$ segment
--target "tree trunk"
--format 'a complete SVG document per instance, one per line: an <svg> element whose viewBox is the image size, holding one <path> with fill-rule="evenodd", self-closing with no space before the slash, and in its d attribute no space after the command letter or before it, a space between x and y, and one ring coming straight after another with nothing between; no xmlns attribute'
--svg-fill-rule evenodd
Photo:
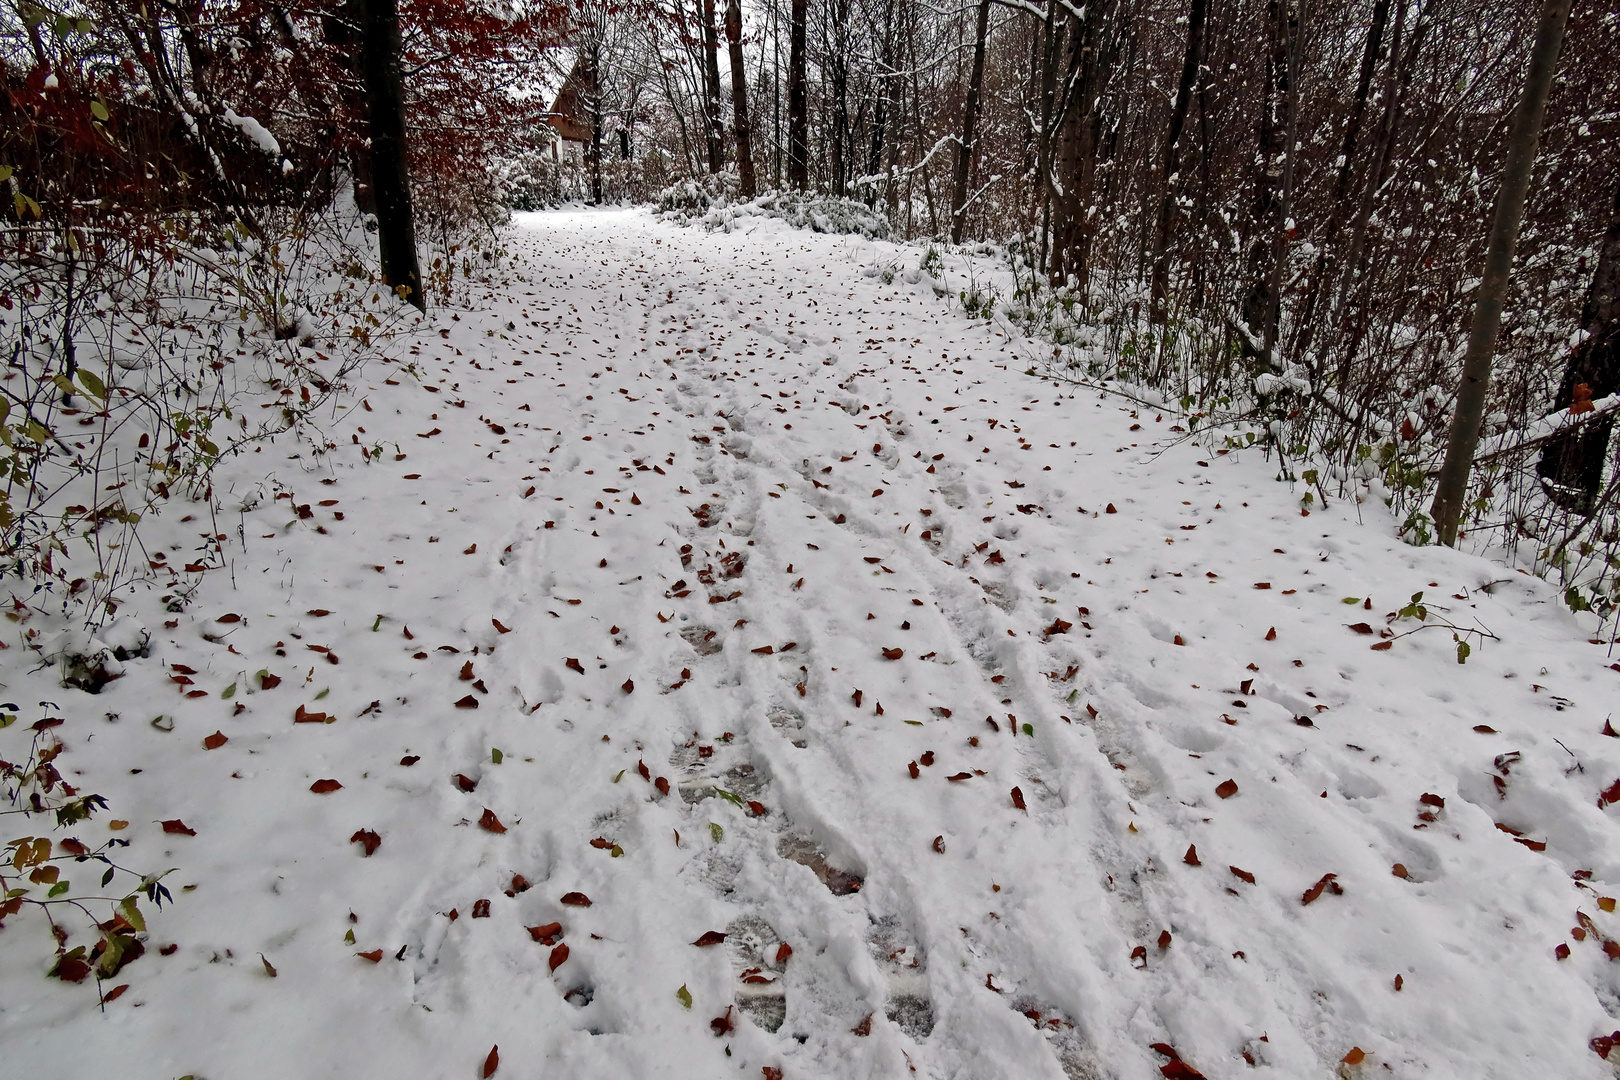
<svg viewBox="0 0 1620 1080"><path fill-rule="evenodd" d="M702 0L702 27L706 122L708 133L708 163L711 174L718 174L724 166L724 126L722 117L721 88L718 65L718 37L715 23L714 0Z"/></svg>
<svg viewBox="0 0 1620 1080"><path fill-rule="evenodd" d="M1495 347L1522 215L1535 161L1545 107L1572 0L1545 0L1522 97L1514 112L1500 190L1495 205L1484 270L1476 301L1448 444L1431 513L1437 525L1440 543L1454 547L1481 425Z"/></svg>
<svg viewBox="0 0 1620 1080"><path fill-rule="evenodd" d="M371 174L378 224L380 267L384 282L417 308L425 312L425 299L421 284L409 176L401 65L401 41L395 0L363 0L361 66L367 101Z"/></svg>
<svg viewBox="0 0 1620 1080"><path fill-rule="evenodd" d="M1343 218L1342 212L1348 200L1354 160L1361 128L1391 6L1391 0L1374 0L1371 24L1366 37L1356 93L1342 142L1333 197L1328 208L1328 218L1323 234L1320 250L1308 283L1301 316L1297 353L1307 353L1316 328L1316 311L1325 282L1333 277L1330 254L1336 244Z"/></svg>
<svg viewBox="0 0 1620 1080"><path fill-rule="evenodd" d="M728 0L725 17L725 31L728 39L734 113L734 122L741 197L753 198L756 193L756 180L751 148L751 132L748 114L745 65L742 43L742 20L740 0Z"/></svg>
<svg viewBox="0 0 1620 1080"><path fill-rule="evenodd" d="M1245 268L1246 291L1241 304L1241 317L1247 332L1245 352L1263 354L1264 361L1270 364L1269 345L1274 339L1276 305L1272 287L1276 232L1283 228L1281 189L1289 121L1286 113L1290 99L1288 77L1290 63L1289 16L1283 4L1289 0L1271 0L1267 8L1268 42L1254 176L1248 247Z"/></svg>
<svg viewBox="0 0 1620 1080"><path fill-rule="evenodd" d="M1578 400L1594 401L1620 392L1620 186L1617 185L1613 207L1581 318L1581 328L1588 336L1571 351L1555 404L1556 411L1570 409ZM1614 421L1613 414L1557 437L1544 448L1537 467L1545 491L1554 502L1577 513L1591 513L1603 478Z"/></svg>
<svg viewBox="0 0 1620 1080"><path fill-rule="evenodd" d="M590 121L591 137L586 150L592 205L600 205L603 199L602 151L603 119L602 98L600 86L600 43L592 41L583 48L581 69L584 74L585 85L583 89L582 100Z"/></svg>
<svg viewBox="0 0 1620 1080"><path fill-rule="evenodd" d="M788 179L791 186L802 191L808 187L808 130L806 68L806 33L808 0L791 0L789 76L788 83L789 115Z"/></svg>
<svg viewBox="0 0 1620 1080"><path fill-rule="evenodd" d="M1177 92L1172 108L1164 151L1161 178L1163 190L1158 213L1152 253L1150 291L1150 316L1153 323L1163 326L1168 316L1169 242L1174 219L1178 185L1179 143L1190 106L1202 59L1207 0L1192 0L1183 65Z"/></svg>
<svg viewBox="0 0 1620 1080"><path fill-rule="evenodd" d="M965 214L975 145L975 130L978 118L984 73L986 43L990 0L980 0L977 16L973 63L966 100L961 141L957 147L951 209L951 243L958 244L962 243L966 222Z"/></svg>

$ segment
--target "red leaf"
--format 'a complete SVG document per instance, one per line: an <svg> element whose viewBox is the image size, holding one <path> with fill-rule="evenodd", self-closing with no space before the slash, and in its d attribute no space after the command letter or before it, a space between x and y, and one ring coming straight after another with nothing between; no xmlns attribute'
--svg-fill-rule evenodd
<svg viewBox="0 0 1620 1080"><path fill-rule="evenodd" d="M627 679L621 686L621 690L626 694L631 694L634 690L634 684L631 679Z"/></svg>
<svg viewBox="0 0 1620 1080"><path fill-rule="evenodd" d="M454 703L455 708L470 709L475 709L479 707L478 699L474 695L468 694Z"/></svg>
<svg viewBox="0 0 1620 1080"><path fill-rule="evenodd" d="M883 658L891 661L903 658L903 650L899 648L888 648L886 647L881 650Z"/></svg>
<svg viewBox="0 0 1620 1080"><path fill-rule="evenodd" d="M1157 940L1158 948L1162 950L1168 949L1171 946L1173 938L1169 930L1162 931Z"/></svg>
<svg viewBox="0 0 1620 1080"><path fill-rule="evenodd" d="M340 782L334 779L320 779L313 783L310 788L313 793L320 794L326 794L341 789L343 786Z"/></svg>
<svg viewBox="0 0 1620 1080"><path fill-rule="evenodd" d="M563 929L559 921L526 928L534 941L550 944L551 940L561 935Z"/></svg>
<svg viewBox="0 0 1620 1080"><path fill-rule="evenodd" d="M1374 635L1375 631L1367 622L1361 622L1354 624L1348 624L1348 628L1359 634L1368 635Z"/></svg>
<svg viewBox="0 0 1620 1080"><path fill-rule="evenodd" d="M220 748L230 740L221 732L217 730L211 735L204 738L203 743L206 750L212 750Z"/></svg>
<svg viewBox="0 0 1620 1080"><path fill-rule="evenodd" d="M588 841L591 847L603 850L610 850L614 845L612 841L605 838L598 837Z"/></svg>
<svg viewBox="0 0 1620 1080"><path fill-rule="evenodd" d="M355 955L361 958L367 960L374 964L379 963L383 956L383 950L379 948L374 950L364 952L360 952Z"/></svg>
<svg viewBox="0 0 1620 1080"><path fill-rule="evenodd" d="M1071 623L1060 618L1055 620L1054 623L1047 627L1044 632L1048 636L1067 633L1072 626Z"/></svg>
<svg viewBox="0 0 1620 1080"><path fill-rule="evenodd" d="M567 658L564 666L581 674L585 674L585 670L577 658Z"/></svg>
<svg viewBox="0 0 1620 1080"><path fill-rule="evenodd" d="M1265 636L1265 640L1270 641L1275 640L1277 636L1275 627L1271 627Z"/></svg>
<svg viewBox="0 0 1620 1080"><path fill-rule="evenodd" d="M776 953L776 964L784 964L793 954L793 950L791 946L785 942L779 944Z"/></svg>
<svg viewBox="0 0 1620 1080"><path fill-rule="evenodd" d="M1350 1065L1356 1065L1362 1063L1366 1056L1365 1052L1358 1047L1352 1047L1350 1051L1341 1059L1343 1063Z"/></svg>
<svg viewBox="0 0 1620 1080"><path fill-rule="evenodd" d="M191 836L196 836L195 830L187 827L183 821L179 819L174 819L161 822L163 830L166 834L181 834Z"/></svg>
<svg viewBox="0 0 1620 1080"><path fill-rule="evenodd" d="M667 778L660 776L654 782L655 788L663 795L667 796L670 792L670 784Z"/></svg>
<svg viewBox="0 0 1620 1080"><path fill-rule="evenodd" d="M939 835L933 840L932 847L935 852L941 854L945 853L945 846L943 836Z"/></svg>
<svg viewBox="0 0 1620 1080"><path fill-rule="evenodd" d="M916 779L920 777L920 770L916 761L911 761L907 766L909 774L912 779Z"/></svg>
<svg viewBox="0 0 1620 1080"><path fill-rule="evenodd" d="M764 816L768 813L767 809L763 803L751 800L747 802L748 811L754 816Z"/></svg>
<svg viewBox="0 0 1620 1080"><path fill-rule="evenodd" d="M548 962L549 970L553 972L568 960L570 951L567 943L558 943L551 951Z"/></svg>
<svg viewBox="0 0 1620 1080"><path fill-rule="evenodd" d="M479 826L489 832L499 834L508 830L490 809L485 808L478 822Z"/></svg>
<svg viewBox="0 0 1620 1080"><path fill-rule="evenodd" d="M483 1064L481 1076L485 1080L492 1076L496 1071L499 1065L498 1044L493 1046Z"/></svg>
<svg viewBox="0 0 1620 1080"><path fill-rule="evenodd" d="M506 634L511 632L511 628L505 626L497 619L492 619L492 624L499 634Z"/></svg>
<svg viewBox="0 0 1620 1080"><path fill-rule="evenodd" d="M77 983L83 981L91 971L90 965L81 959L64 957L59 959L51 974L65 982Z"/></svg>
<svg viewBox="0 0 1620 1080"><path fill-rule="evenodd" d="M1620 738L1620 733L1614 729L1610 721L1606 718L1601 734L1607 736Z"/></svg>
<svg viewBox="0 0 1620 1080"><path fill-rule="evenodd" d="M851 1030L853 1034L859 1037L865 1037L870 1036L872 1024L872 1014L869 1013Z"/></svg>
<svg viewBox="0 0 1620 1080"><path fill-rule="evenodd" d="M312 617L325 617L331 614L331 611L326 609L310 609L306 613Z"/></svg>
<svg viewBox="0 0 1620 1080"><path fill-rule="evenodd" d="M762 1066L763 1080L784 1080L784 1074L782 1069L769 1066Z"/></svg>
<svg viewBox="0 0 1620 1080"><path fill-rule="evenodd" d="M971 778L971 773L965 771L946 777L950 781L963 781Z"/></svg>
<svg viewBox="0 0 1620 1080"><path fill-rule="evenodd" d="M1256 881L1255 876L1251 873L1235 866L1229 866L1230 872L1244 882L1253 885Z"/></svg>
<svg viewBox="0 0 1620 1080"><path fill-rule="evenodd" d="M232 613L228 613L217 618L215 622L224 624L235 623L242 621L242 617L238 614Z"/></svg>
<svg viewBox="0 0 1620 1080"><path fill-rule="evenodd" d="M1024 796L1019 786L1014 786L1011 790L1011 797L1013 806L1020 811L1027 811Z"/></svg>
<svg viewBox="0 0 1620 1080"><path fill-rule="evenodd" d="M1559 961L1567 960L1571 956L1571 951L1567 943L1560 943L1555 949L1555 958Z"/></svg>
<svg viewBox="0 0 1620 1080"><path fill-rule="evenodd" d="M706 947L724 942L727 936L725 933L711 930L704 933L697 939L692 944L699 947Z"/></svg>
<svg viewBox="0 0 1620 1080"><path fill-rule="evenodd" d="M1202 866L1201 862L1197 854L1195 845L1189 845L1183 860L1185 864L1192 866Z"/></svg>
<svg viewBox="0 0 1620 1080"><path fill-rule="evenodd" d="M267 672L260 677L261 689L266 690L272 689L280 684L282 680L279 676Z"/></svg>
<svg viewBox="0 0 1620 1080"><path fill-rule="evenodd" d="M1215 792L1221 799L1228 799L1233 796L1239 791L1238 786L1235 780L1229 778L1216 787Z"/></svg>
<svg viewBox="0 0 1620 1080"><path fill-rule="evenodd" d="M560 902L564 905L573 906L588 907L593 903L583 892L568 892L560 898Z"/></svg>
<svg viewBox="0 0 1620 1080"><path fill-rule="evenodd" d="M471 918L486 918L490 916L490 900L481 898L475 900L471 914Z"/></svg>
<svg viewBox="0 0 1620 1080"><path fill-rule="evenodd" d="M1620 803L1620 779L1618 779L1610 787L1600 794L1598 801L1599 808L1603 808L1607 805L1614 803Z"/></svg>
<svg viewBox="0 0 1620 1080"><path fill-rule="evenodd" d="M455 774L453 777L453 783L462 791L466 793L471 793L475 791L479 782L463 774Z"/></svg>
<svg viewBox="0 0 1620 1080"><path fill-rule="evenodd" d="M105 995L102 999L102 1004L106 1004L115 1000L124 994L129 988L129 984L120 984Z"/></svg>
<svg viewBox="0 0 1620 1080"><path fill-rule="evenodd" d="M381 844L381 836L371 829L363 829L355 832L350 839L350 843L359 843L363 845L365 858L371 856Z"/></svg>
<svg viewBox="0 0 1620 1080"><path fill-rule="evenodd" d="M734 1024L731 1015L735 1006L728 1005L724 1014L711 1020L710 1025L716 1037L723 1037L734 1029Z"/></svg>

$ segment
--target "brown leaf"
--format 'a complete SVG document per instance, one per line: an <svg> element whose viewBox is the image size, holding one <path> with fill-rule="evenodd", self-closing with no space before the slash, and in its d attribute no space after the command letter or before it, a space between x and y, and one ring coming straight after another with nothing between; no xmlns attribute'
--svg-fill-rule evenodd
<svg viewBox="0 0 1620 1080"><path fill-rule="evenodd" d="M1253 885L1256 880L1254 874L1235 866L1229 866L1229 871L1235 876L1246 883Z"/></svg>
<svg viewBox="0 0 1620 1080"><path fill-rule="evenodd" d="M1011 798L1013 806L1020 811L1027 811L1025 800L1020 787L1014 786L1011 790Z"/></svg>
<svg viewBox="0 0 1620 1080"><path fill-rule="evenodd" d="M295 723L329 723L331 719L326 713L309 711L301 704L295 709Z"/></svg>
<svg viewBox="0 0 1620 1080"><path fill-rule="evenodd" d="M507 829L490 809L485 808L478 822L479 826L489 832L499 834L504 833Z"/></svg>
<svg viewBox="0 0 1620 1080"><path fill-rule="evenodd" d="M695 946L702 947L710 946L724 942L728 936L725 933L711 930L704 933L696 940L691 943Z"/></svg>
<svg viewBox="0 0 1620 1080"><path fill-rule="evenodd" d="M1168 949L1171 946L1173 938L1169 930L1162 931L1157 940L1158 948L1162 950Z"/></svg>
<svg viewBox="0 0 1620 1080"><path fill-rule="evenodd" d="M1374 651L1387 651L1393 648L1393 640L1385 640L1376 643L1369 647Z"/></svg>
<svg viewBox="0 0 1620 1080"><path fill-rule="evenodd" d="M261 689L266 690L272 689L280 685L282 680L279 676L266 672L260 677Z"/></svg>
<svg viewBox="0 0 1620 1080"><path fill-rule="evenodd" d="M1116 514L1117 510L1113 503L1108 503L1105 509L1105 514Z"/></svg>
<svg viewBox="0 0 1620 1080"><path fill-rule="evenodd" d="M458 677L460 681L471 681L475 676L472 661L468 660L464 664L460 670Z"/></svg>
<svg viewBox="0 0 1620 1080"><path fill-rule="evenodd" d="M882 648L882 655L885 660L900 660L903 656L903 650L899 648L886 648Z"/></svg>
<svg viewBox="0 0 1620 1080"><path fill-rule="evenodd" d="M651 776L650 771L642 759L638 759L637 766L637 771L644 781L651 781Z"/></svg>
<svg viewBox="0 0 1620 1080"><path fill-rule="evenodd" d="M535 942L551 943L549 940L561 935L562 927L559 921L526 928Z"/></svg>
<svg viewBox="0 0 1620 1080"><path fill-rule="evenodd" d="M566 943L560 943L553 947L548 960L549 970L553 972L568 959L570 950Z"/></svg>
<svg viewBox="0 0 1620 1080"><path fill-rule="evenodd" d="M723 1037L734 1029L734 1025L731 1016L735 1006L728 1005L724 1014L711 1020L710 1025L712 1030L716 1037Z"/></svg>
<svg viewBox="0 0 1620 1080"><path fill-rule="evenodd" d="M380 835L371 829L362 829L355 832L350 839L350 843L359 843L363 845L364 857L369 857L380 847L381 841Z"/></svg>
<svg viewBox="0 0 1620 1080"><path fill-rule="evenodd" d="M870 1036L872 1025L872 1014L869 1013L851 1030L854 1035L861 1037L865 1037Z"/></svg>
<svg viewBox="0 0 1620 1080"><path fill-rule="evenodd" d="M614 845L613 841L601 837L597 837L589 841L591 847L603 850L610 850Z"/></svg>
<svg viewBox="0 0 1620 1080"><path fill-rule="evenodd" d="M1328 873L1321 878L1302 895L1302 905L1309 905L1320 897L1324 891L1330 889L1336 894L1342 892L1342 888L1335 883L1336 874Z"/></svg>
<svg viewBox="0 0 1620 1080"><path fill-rule="evenodd" d="M655 788L663 795L667 796L670 792L670 784L667 778L660 776L654 782Z"/></svg>
<svg viewBox="0 0 1620 1080"><path fill-rule="evenodd" d="M1408 869L1401 863L1393 863L1392 870L1392 875L1402 879L1409 879L1410 875Z"/></svg>
<svg viewBox="0 0 1620 1080"><path fill-rule="evenodd" d="M1613 784L1599 795L1597 804L1600 809L1612 803L1620 803L1620 779L1617 779Z"/></svg>
<svg viewBox="0 0 1620 1080"><path fill-rule="evenodd" d="M751 800L746 803L749 813L753 816L765 816L768 812L764 804L758 801Z"/></svg>
<svg viewBox="0 0 1620 1080"><path fill-rule="evenodd" d="M504 625L497 619L492 619L492 626L501 634L506 634L511 632L511 628Z"/></svg>
<svg viewBox="0 0 1620 1080"><path fill-rule="evenodd" d="M1228 799L1237 794L1239 789L1237 784L1234 779L1229 778L1217 786L1215 793L1222 799Z"/></svg>
<svg viewBox="0 0 1620 1080"><path fill-rule="evenodd" d="M1348 628L1359 634L1367 635L1371 635L1376 632L1367 622L1360 622L1355 624L1348 624Z"/></svg>
<svg viewBox="0 0 1620 1080"><path fill-rule="evenodd" d="M331 614L331 611L326 609L311 609L306 612L309 616L318 618L327 616Z"/></svg>
<svg viewBox="0 0 1620 1080"><path fill-rule="evenodd" d="M164 820L160 823L165 834L181 834L189 836L196 836L196 831L188 827L181 819Z"/></svg>
<svg viewBox="0 0 1620 1080"><path fill-rule="evenodd" d="M474 695L468 694L454 703L455 708L470 709L475 709L479 707L478 699Z"/></svg>
<svg viewBox="0 0 1620 1080"><path fill-rule="evenodd" d="M1197 867L1202 865L1197 853L1195 845L1190 845L1183 859L1184 863L1188 865Z"/></svg>
<svg viewBox="0 0 1620 1080"><path fill-rule="evenodd" d="M1072 627L1072 623L1059 618L1045 629L1044 633L1049 636L1067 633Z"/></svg>
<svg viewBox="0 0 1620 1080"><path fill-rule="evenodd" d="M225 745L230 740L221 731L217 731L203 740L203 744L206 750L212 750L217 749Z"/></svg>
<svg viewBox="0 0 1620 1080"><path fill-rule="evenodd" d="M590 907L592 903L588 896L581 892L570 892L565 894L561 897L559 902L564 905L571 906Z"/></svg>
<svg viewBox="0 0 1620 1080"><path fill-rule="evenodd" d="M627 679L621 686L621 690L626 694L634 693L634 685L633 680Z"/></svg>
<svg viewBox="0 0 1620 1080"><path fill-rule="evenodd" d="M261 952L260 957L263 968L269 978L274 978L278 977L278 971Z"/></svg>
<svg viewBox="0 0 1620 1080"><path fill-rule="evenodd" d="M793 948L788 944L784 942L779 944L776 951L775 960L778 965L785 964L789 958L793 955Z"/></svg>
<svg viewBox="0 0 1620 1080"><path fill-rule="evenodd" d="M907 766L910 778L915 779L920 778L920 770L916 761L912 760Z"/></svg>
<svg viewBox="0 0 1620 1080"><path fill-rule="evenodd" d="M1277 635L1275 627L1271 627L1265 636L1265 640L1271 641L1276 639Z"/></svg>
<svg viewBox="0 0 1620 1080"><path fill-rule="evenodd" d="M585 670L577 658L567 658L564 666L581 674L585 674Z"/></svg>
<svg viewBox="0 0 1620 1080"><path fill-rule="evenodd" d="M946 778L950 781L963 781L971 778L972 774L969 772L963 771Z"/></svg>
<svg viewBox="0 0 1620 1080"><path fill-rule="evenodd" d="M483 1064L481 1076L485 1080L493 1076L499 1066L498 1044L493 1046Z"/></svg>
<svg viewBox="0 0 1620 1080"><path fill-rule="evenodd" d="M215 622L224 624L237 623L242 621L242 616L235 613L228 613L217 618Z"/></svg>
<svg viewBox="0 0 1620 1080"><path fill-rule="evenodd" d="M1445 802L1444 798L1435 794L1425 792L1420 797L1420 803L1438 808L1444 808Z"/></svg>
<svg viewBox="0 0 1620 1080"><path fill-rule="evenodd" d="M326 794L341 789L343 786L340 782L334 779L321 779L316 781L311 785L310 790L317 794Z"/></svg>
<svg viewBox="0 0 1620 1080"><path fill-rule="evenodd" d="M466 793L471 793L475 791L479 782L463 774L458 773L453 776L453 782L458 789Z"/></svg>
<svg viewBox="0 0 1620 1080"><path fill-rule="evenodd" d="M475 900L471 913L471 918L490 918L491 903L489 899L485 898Z"/></svg>
<svg viewBox="0 0 1620 1080"><path fill-rule="evenodd" d="M944 854L946 849L942 834L935 837L932 846L933 850L937 853Z"/></svg>
<svg viewBox="0 0 1620 1080"><path fill-rule="evenodd" d="M383 950L379 948L373 950L356 953L357 956L374 964L380 963L383 956Z"/></svg>
<svg viewBox="0 0 1620 1080"><path fill-rule="evenodd" d="M1357 1065L1363 1062L1366 1056L1365 1052L1358 1047L1352 1047L1350 1051L1341 1059L1344 1064L1351 1065Z"/></svg>
<svg viewBox="0 0 1620 1080"><path fill-rule="evenodd" d="M770 645L766 645L751 650L752 653L762 655L772 655L774 652L774 647Z"/></svg>

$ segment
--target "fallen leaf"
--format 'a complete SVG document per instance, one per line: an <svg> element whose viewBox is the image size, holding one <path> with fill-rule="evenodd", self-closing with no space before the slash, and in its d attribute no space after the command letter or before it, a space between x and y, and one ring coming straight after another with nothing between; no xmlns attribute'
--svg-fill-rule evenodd
<svg viewBox="0 0 1620 1080"><path fill-rule="evenodd" d="M1027 811L1025 800L1020 787L1014 786L1011 790L1011 798L1013 807L1021 811Z"/></svg>
<svg viewBox="0 0 1620 1080"><path fill-rule="evenodd" d="M1171 946L1173 938L1169 930L1162 931L1157 940L1158 947L1162 950L1168 949Z"/></svg>
<svg viewBox="0 0 1620 1080"><path fill-rule="evenodd" d="M313 793L320 794L326 794L341 789L343 786L340 782L334 779L320 779L313 783L310 788Z"/></svg>
<svg viewBox="0 0 1620 1080"><path fill-rule="evenodd" d="M1393 876L1403 879L1409 879L1410 875L1408 870L1402 863L1398 863L1393 864L1392 871Z"/></svg>
<svg viewBox="0 0 1620 1080"><path fill-rule="evenodd" d="M788 944L784 942L778 945L775 958L777 964L785 964L788 959L793 955L793 948Z"/></svg>
<svg viewBox="0 0 1620 1080"><path fill-rule="evenodd" d="M458 774L453 775L453 782L458 789L466 793L473 793L476 789L479 782L463 774Z"/></svg>
<svg viewBox="0 0 1620 1080"><path fill-rule="evenodd" d="M971 778L972 774L969 772L963 771L946 778L950 781L963 781Z"/></svg>
<svg viewBox="0 0 1620 1080"><path fill-rule="evenodd" d="M725 933L711 930L702 934L699 938L692 942L692 945L699 947L706 947L721 943L725 941L727 936Z"/></svg>
<svg viewBox="0 0 1620 1080"><path fill-rule="evenodd" d="M1237 794L1239 789L1235 780L1229 778L1216 787L1215 792L1220 799L1228 799Z"/></svg>
<svg viewBox="0 0 1620 1080"><path fill-rule="evenodd" d="M474 695L468 694L454 703L455 708L468 709L475 709L479 707L479 701Z"/></svg>
<svg viewBox="0 0 1620 1080"><path fill-rule="evenodd" d="M1325 890L1330 890L1335 894L1343 893L1342 887L1338 886L1335 880L1336 874L1330 873L1325 875L1302 894L1302 905L1309 905L1320 897Z"/></svg>
<svg viewBox="0 0 1620 1080"><path fill-rule="evenodd" d="M585 670L577 658L567 658L564 666L581 674L585 674Z"/></svg>
<svg viewBox="0 0 1620 1080"><path fill-rule="evenodd" d="M1235 876L1246 883L1253 885L1256 881L1255 877L1252 873L1235 866L1229 866L1229 871Z"/></svg>
<svg viewBox="0 0 1620 1080"><path fill-rule="evenodd" d="M161 823L164 833L169 834L181 834L189 836L196 836L195 830L187 827L183 821L179 819L172 820L166 820Z"/></svg>
<svg viewBox="0 0 1620 1080"><path fill-rule="evenodd" d="M203 740L203 744L206 750L212 750L217 749L225 745L230 740L221 731L217 731Z"/></svg>
<svg viewBox="0 0 1620 1080"><path fill-rule="evenodd" d="M481 1076L485 1080L493 1076L499 1066L498 1044L493 1046L483 1064Z"/></svg>
<svg viewBox="0 0 1620 1080"><path fill-rule="evenodd" d="M351 837L349 843L359 843L363 845L364 857L369 857L380 847L381 841L380 835L374 831L369 829L357 830Z"/></svg>
<svg viewBox="0 0 1620 1080"><path fill-rule="evenodd" d="M499 834L508 830L490 809L485 808L478 822L479 826L489 832Z"/></svg>
<svg viewBox="0 0 1620 1080"><path fill-rule="evenodd" d="M1344 1064L1351 1065L1357 1065L1363 1062L1366 1056L1364 1051L1357 1047L1352 1047L1350 1051L1341 1059Z"/></svg>
<svg viewBox="0 0 1620 1080"><path fill-rule="evenodd" d="M592 903L586 894L577 891L564 894L560 899L561 904L569 906L590 907Z"/></svg>
<svg viewBox="0 0 1620 1080"><path fill-rule="evenodd" d="M277 970L265 956L261 952L260 956L261 962L268 977L273 978L279 977Z"/></svg>
<svg viewBox="0 0 1620 1080"><path fill-rule="evenodd" d="M899 648L882 648L882 657L887 660L900 660L903 656L903 650Z"/></svg>
<svg viewBox="0 0 1620 1080"><path fill-rule="evenodd" d="M872 1014L868 1013L850 1032L859 1037L865 1037L870 1036L872 1025Z"/></svg>
<svg viewBox="0 0 1620 1080"><path fill-rule="evenodd" d="M568 960L570 951L567 943L560 943L553 947L548 960L549 970L553 972Z"/></svg>
<svg viewBox="0 0 1620 1080"><path fill-rule="evenodd" d="M1271 641L1276 639L1277 635L1275 627L1269 628L1264 640Z"/></svg>
<svg viewBox="0 0 1620 1080"><path fill-rule="evenodd" d="M295 710L295 723L327 723L332 719L325 713L308 711L304 705L300 704Z"/></svg>
<svg viewBox="0 0 1620 1080"><path fill-rule="evenodd" d="M383 956L383 949L378 949L356 953L357 956L374 964L380 963Z"/></svg>
<svg viewBox="0 0 1620 1080"><path fill-rule="evenodd" d="M944 836L940 835L935 837L932 846L933 850L937 853L944 854L946 849L943 837Z"/></svg>
<svg viewBox="0 0 1620 1080"><path fill-rule="evenodd" d="M1191 866L1202 866L1201 862L1197 854L1195 845L1190 845L1183 859L1184 863Z"/></svg>

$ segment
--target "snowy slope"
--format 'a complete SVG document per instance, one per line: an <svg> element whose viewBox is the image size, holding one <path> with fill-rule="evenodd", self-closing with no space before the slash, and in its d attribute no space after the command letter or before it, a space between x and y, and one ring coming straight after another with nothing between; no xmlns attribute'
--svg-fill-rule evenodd
<svg viewBox="0 0 1620 1080"><path fill-rule="evenodd" d="M136 606L157 647L97 697L66 689L22 647L0 654L7 697L61 703L64 773L106 796L129 828L131 865L172 866L176 904L151 917L151 949L117 977L131 988L99 1014L93 987L48 981L50 938L19 917L0 934L0 1045L15 1076L479 1076L493 1045L505 1077L1145 1078L1160 1076L1163 1043L1206 1077L1605 1077L1587 1041L1620 1026L1620 967L1604 956L1620 874L1617 814L1598 798L1620 775L1620 741L1600 734L1620 699L1620 669L1543 582L1460 553L1401 545L1379 504L1303 508L1262 457L1179 442L1173 416L1021 375L1031 347L962 318L928 288L863 273L898 249L753 221L727 235L669 228L638 211L522 216L510 291L438 321L397 363L375 365L332 426L343 451L315 460L291 446L229 465L236 554L183 613L165 613L156 592ZM1418 590L1434 618L1494 633L1459 667L1451 630L1377 635ZM0 757L21 753L29 731L0 731ZM162 521L170 544L196 543L195 526ZM368 465L349 436L386 451Z"/></svg>

